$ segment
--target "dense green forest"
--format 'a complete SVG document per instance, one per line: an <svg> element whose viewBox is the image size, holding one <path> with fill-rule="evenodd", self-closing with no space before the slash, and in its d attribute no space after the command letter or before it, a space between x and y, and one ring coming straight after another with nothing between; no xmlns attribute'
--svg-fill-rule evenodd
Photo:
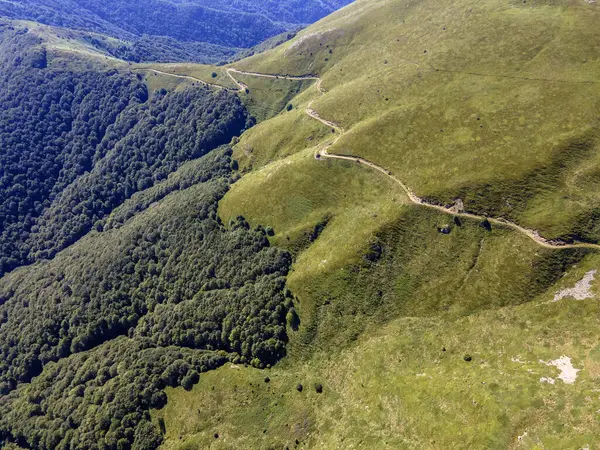
<svg viewBox="0 0 600 450"><path fill-rule="evenodd" d="M150 422L149 410L166 404L166 386L182 386L188 390L199 381L200 374L230 361L262 367L274 364L285 354L287 319L293 307L292 294L284 287L292 258L287 252L271 247L264 227L251 228L241 216L226 227L217 216L218 203L235 179L230 148L222 146L255 122L236 95L227 91L195 86L150 93L141 76L125 71L55 70L48 64L46 51L39 40L23 29L5 24L0 33L0 248L0 351L0 447L10 444L37 449L155 449L162 440L164 424Z"/></svg>
<svg viewBox="0 0 600 450"><path fill-rule="evenodd" d="M323 0L265 2L257 0L232 1L196 0L185 2L166 0L152 0L141 2L122 0L24 0L19 2L0 2L0 17L31 20L51 25L106 34L126 41L113 55L132 61L177 61L216 62L228 59L239 49L252 47L269 38L284 32L315 21L350 2L350 0Z"/></svg>
<svg viewBox="0 0 600 450"><path fill-rule="evenodd" d="M126 199L164 179L186 161L196 158L229 141L252 123L238 97L226 91L214 92L207 89L192 88L174 92L161 92L149 99L147 89L140 76L114 70L106 72L61 72L40 68L40 48L28 46L29 34L8 37L2 46L12 49L6 55L20 55L14 49L25 48L24 57L4 61L0 83L0 227L0 274L41 258L50 258L58 251L76 241Z"/></svg>
<svg viewBox="0 0 600 450"><path fill-rule="evenodd" d="M114 213L104 232L91 234L52 260L14 271L0 281L0 436L27 447L48 449L63 448L155 448L161 437L159 428L148 422L148 408L164 405L164 386L190 386L198 381L200 373L231 361L262 367L274 363L285 354L286 316L293 304L284 282L292 260L288 253L270 247L264 228L250 229L242 217L225 229L216 216L217 204L228 188L231 169L230 149L222 149L189 163L168 180L134 196ZM139 212L128 221L132 211Z"/></svg>

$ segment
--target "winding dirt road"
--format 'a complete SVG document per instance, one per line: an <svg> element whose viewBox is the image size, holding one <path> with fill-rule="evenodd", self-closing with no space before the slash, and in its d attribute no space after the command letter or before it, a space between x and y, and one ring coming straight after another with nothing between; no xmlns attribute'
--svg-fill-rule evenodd
<svg viewBox="0 0 600 450"><path fill-rule="evenodd" d="M305 113L336 132L336 138L316 150L315 158L319 160L323 158L345 160L359 163L381 172L390 178L400 186L412 203L453 216L481 221L487 220L490 224L506 227L523 234L544 248L555 249L563 249L586 248L600 250L600 245L589 243L575 243L571 244L560 241L554 241L543 238L536 230L528 229L502 218L495 218L482 216L462 211L455 206L451 207L429 203L414 193L404 182L397 178L388 170L372 162L360 157L328 153L328 149L340 140L345 134L344 129L335 123L322 118L312 107L314 100L307 105ZM322 79L314 76L293 76L266 74L242 71L228 67L227 73L240 90L244 92L247 87L233 76L233 73L249 76L276 79L283 79L296 81L315 80L315 87L322 96L326 93L322 88Z"/></svg>
<svg viewBox="0 0 600 450"><path fill-rule="evenodd" d="M173 77L187 80L200 83L207 86L216 88L224 90L236 90L231 88L230 88L217 84L208 82L204 80L187 75L180 75L161 71L156 69L148 68L135 68L134 70L154 72L154 73Z"/></svg>
<svg viewBox="0 0 600 450"><path fill-rule="evenodd" d="M256 72L248 72L242 71L232 68L228 68L227 73L232 80L241 90L246 88L246 86L239 82L231 73L236 73L242 75L252 76L257 77L275 79L282 79L294 81L303 81L310 80L317 81L320 87L321 78L309 75L305 76L292 76L282 75L264 74ZM318 88L319 92L323 92Z"/></svg>

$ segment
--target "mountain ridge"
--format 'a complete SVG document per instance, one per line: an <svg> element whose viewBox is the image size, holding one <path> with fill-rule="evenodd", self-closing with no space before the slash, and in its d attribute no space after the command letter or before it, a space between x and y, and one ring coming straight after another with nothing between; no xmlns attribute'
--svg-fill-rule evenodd
<svg viewBox="0 0 600 450"><path fill-rule="evenodd" d="M152 413L166 422L166 449L306 446L310 448L515 448L519 446L555 448L595 445L594 408L576 402L597 379L595 337L592 315L597 314L598 284L592 281L589 301L554 301L556 294L586 278L598 265L597 199L598 136L596 123L599 51L596 37L597 5L580 2L482 2L403 2L361 0L303 30L292 40L262 54L231 64L232 74L246 73L242 82L250 92L281 77L319 77L324 96L311 87L289 101L291 108L245 132L233 152L245 174L220 202L219 213L224 222L241 214L251 223L268 223L275 229L274 243L291 251L296 258L288 280L302 324L290 337L287 357L269 371L269 388L260 389L261 373L250 368L227 366L209 374L190 392L169 388L167 408ZM590 242L589 249L546 248L500 223L486 227L482 217L504 217L551 240ZM447 214L410 204L405 191L389 179L389 171L427 202L450 207L460 198L476 218ZM573 385L545 384L557 374L540 361L553 361L567 355L580 376ZM324 150L345 160L314 157ZM550 404L563 401L570 406L557 412ZM210 398L213 388L221 394L219 404ZM362 166L367 160L383 170ZM334 125L346 132L339 140ZM456 179L461 189L449 188ZM316 122L308 109L324 121ZM252 73L276 78L252 77Z"/></svg>
<svg viewBox="0 0 600 450"><path fill-rule="evenodd" d="M13 271L0 279L0 334L4 335L0 368L0 440L35 448L163 449L230 448L591 448L599 442L598 397L593 388L600 379L598 279L600 230L598 221L600 145L597 116L600 55L597 5L576 0L510 1L359 0L265 52L225 65L128 63L93 50L77 59L63 48L34 41L32 53L18 62L25 71L40 63L40 47L46 47L47 70L97 70L107 76L124 76L145 87L150 111L170 98L176 111L195 95L226 96L247 120L228 146L190 157L150 183L141 176L139 188L102 217L88 234L53 257ZM176 136L191 123L185 113L169 125ZM142 146L132 159L146 159L163 145ZM17 333L25 325L31 338ZM201 123L193 132L211 128Z"/></svg>
<svg viewBox="0 0 600 450"><path fill-rule="evenodd" d="M0 15L10 19L31 20L48 25L99 33L129 42L138 47L152 47L152 40L163 39L168 46L180 46L183 53L188 52L188 56L180 60L193 60L201 55L194 47L200 47L217 54L204 62L215 62L227 59L242 48L249 48L267 39L315 21L332 11L347 4L351 0L336 0L328 2L312 1L307 4L288 3L264 4L251 0L227 4L197 0L185 3L162 0L153 0L148 4L141 5L120 0L75 2L67 0L29 0L19 4L9 3L0 3Z"/></svg>

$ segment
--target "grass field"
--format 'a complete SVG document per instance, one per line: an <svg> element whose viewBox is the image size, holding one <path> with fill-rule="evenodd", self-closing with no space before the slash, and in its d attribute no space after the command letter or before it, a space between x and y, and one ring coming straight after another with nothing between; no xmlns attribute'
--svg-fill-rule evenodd
<svg viewBox="0 0 600 450"><path fill-rule="evenodd" d="M324 338L322 329L318 333L319 346L342 345L349 336L335 338L342 328L343 316L351 316L350 312L359 309L366 315L389 317L395 315L432 315L444 311L453 311L458 314L525 302L557 280L565 265L582 257L583 253L540 249L525 237L497 228L489 235L477 222L466 222L458 226L453 224L452 217L406 204L402 191L385 176L351 162L315 161L309 149L247 175L233 187L220 204L220 213L225 222L239 214L243 215L253 224L269 224L275 229L274 244L291 249L298 256L288 285L299 298L299 310L307 320L318 316L320 321L326 320L316 309L327 301L341 308L340 314L330 317L327 327L331 338ZM317 239L309 243L306 237L321 223L327 224ZM448 225L453 227L449 237L437 231ZM313 345L313 329L304 342ZM362 319L352 319L359 327ZM394 294L385 295L385 287Z"/></svg>
<svg viewBox="0 0 600 450"><path fill-rule="evenodd" d="M244 168L251 166L258 168L276 160L284 158L300 151L312 148L325 137L331 134L330 130L308 116L302 108L295 108L280 114L267 122L258 125L244 133L239 142L236 146L234 156ZM291 137L288 131L291 127L296 131Z"/></svg>
<svg viewBox="0 0 600 450"><path fill-rule="evenodd" d="M314 83L313 81L294 81L282 79L267 79L254 77L245 75L235 74L236 79L248 87L248 93L242 94L242 98L245 104L252 114L256 117L258 121L263 121L271 118L283 111L292 99L299 93L303 91Z"/></svg>
<svg viewBox="0 0 600 450"><path fill-rule="evenodd" d="M600 265L600 255L594 251L544 249L518 233L497 227L488 232L475 221L454 222L452 217L411 205L400 187L382 174L349 161L315 161L315 150L333 140L332 131L302 113L312 99L320 116L338 123L347 132L328 152L360 156L388 169L420 195L444 204L462 198L468 210L508 218L548 236L600 241L600 136L597 131L600 94L600 6L582 1L505 2L360 0L298 34L296 38L272 50L236 63L236 69L274 74L318 74L325 94L318 99L315 88L280 80L239 76L263 108L262 122L241 137L234 150L243 176L219 204L224 223L241 214L251 223L274 227L273 244L290 249L296 261L288 280L301 321L298 331L289 330L288 356L270 371L228 366L204 375L193 391L171 390L166 408L153 414L166 422L166 449L225 448L520 448L555 449L598 447L600 398L595 389L600 374L598 280L591 281L590 299L552 301L559 290L572 287ZM573 385L559 379L560 369L549 364L565 355L579 371ZM316 393L314 383L323 384L323 393ZM290 102L292 111L278 112Z"/></svg>
<svg viewBox="0 0 600 450"><path fill-rule="evenodd" d="M302 357L293 355L269 371L229 366L205 375L192 391L170 390L168 407L154 415L164 417L167 431L165 448L182 449L205 448L295 448L297 439L300 448L577 448L597 446L599 396L594 390L599 374L597 316L599 311L597 302L566 299L552 304L554 289L571 286L600 261L596 255L587 257L576 267L570 266L565 277L552 289L538 293L526 304L486 308L469 315L441 312L431 315L367 318L355 315L368 328L347 346L340 346L327 335L327 346L318 347ZM471 293L477 290L477 281L489 282L486 276L497 276L499 284L527 287L519 275L519 264L505 270L481 275L474 269ZM544 363L564 356L570 357L575 368L581 369L574 384L567 384L557 378L559 370ZM337 315L335 299L315 315L323 326L335 314L331 327L344 327L349 318ZM488 238L510 247L529 251L508 235ZM445 280L435 278L437 266L421 271L431 288ZM468 292L454 291L454 305L475 297ZM491 268L498 262L497 253L490 252L480 264ZM407 280L396 279L396 293L407 291ZM291 347L300 346L300 338L293 335ZM315 392L314 383L323 384L323 394ZM555 384L540 382L542 377L552 378ZM419 299L418 287L410 298ZM304 386L301 393L296 390L299 383ZM494 298L493 287L488 296Z"/></svg>
<svg viewBox="0 0 600 450"><path fill-rule="evenodd" d="M239 142L234 148L234 158L240 162L240 166L245 170L252 167L258 169L269 163L286 157L310 148L314 149L324 141L334 138L330 129L307 115L305 110L309 102L319 96L315 88L307 83L303 83L306 89L301 92L288 103L292 109L288 111L287 107L278 115L266 121L260 123L242 135ZM283 80L276 80L279 84Z"/></svg>
<svg viewBox="0 0 600 450"><path fill-rule="evenodd" d="M381 199L395 197L394 186L382 197L384 177L348 162L317 162L300 153L245 176L221 203L222 216L231 202L253 222L276 224L275 243L296 248L291 228L312 212L301 209L287 218L280 212L306 202L292 202L292 193L310 197L322 184L333 196L328 215L332 218L314 244L299 254L289 281L302 322L298 331L290 333L289 356L271 371L227 367L204 376L194 391L169 390L169 405L154 415L164 417L167 432L165 448L295 448L297 439L300 448L578 448L597 443L599 396L592 390L598 374L597 329L598 304L593 300L551 302L556 291L572 286L600 263L600 257L592 252L544 250L523 236L497 228L490 233L471 221L454 227L448 236L436 230L448 223L449 217L397 201L386 210ZM576 368L582 369L574 386L556 379L558 369L540 363L564 356L571 357ZM364 176L366 182L341 187L335 184L338 171L354 182ZM262 194L244 187L244 182L263 189ZM346 199L353 191L365 193L365 197ZM325 386L322 395L313 390L315 382ZM543 377L555 378L553 386L539 380ZM315 164L312 170L299 170L302 164ZM323 174L318 165L328 168L333 173ZM315 176L302 181L298 173ZM592 291L598 296L600 290L596 282ZM299 382L304 392L295 390ZM303 230L311 231L311 222Z"/></svg>
<svg viewBox="0 0 600 450"><path fill-rule="evenodd" d="M88 40L92 38L104 41L113 46L121 45L123 43L117 39L100 34L77 31L65 28L44 25L36 22L23 20L15 20L10 22L17 27L26 29L42 40L46 48L52 51L61 52L74 53L87 58L92 58L108 60L114 63L124 64L118 60L94 46Z"/></svg>

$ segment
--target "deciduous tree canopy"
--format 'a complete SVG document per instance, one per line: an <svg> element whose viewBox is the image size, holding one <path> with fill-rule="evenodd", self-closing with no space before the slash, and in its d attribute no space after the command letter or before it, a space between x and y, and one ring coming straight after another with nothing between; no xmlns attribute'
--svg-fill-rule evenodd
<svg viewBox="0 0 600 450"><path fill-rule="evenodd" d="M116 72L58 72L45 67L43 49L30 35L9 29L0 43L0 79L0 259L3 275L0 279L0 448L9 443L36 449L155 449L163 439L160 426L150 421L149 409L165 405L165 386L193 387L201 373L231 361L262 367L276 362L285 354L286 318L294 304L285 284L291 261L290 253L271 247L264 227L251 230L242 216L226 228L217 217L217 206L232 181L232 150L224 145L253 122L237 96L231 93L194 87L149 95L146 86L136 75Z"/></svg>
<svg viewBox="0 0 600 450"><path fill-rule="evenodd" d="M294 303L286 297L285 278L291 263L290 254L271 247L263 227L251 231L242 217L227 230L216 216L217 204L228 188L229 149L216 151L185 166L174 178L137 195L116 211L102 233L93 233L53 259L14 271L0 281L0 431L6 439L19 441L31 447L44 449L67 448L153 448L150 443L162 439L158 430L148 420L147 409L162 406L164 386L190 386L198 381L198 374L229 361L244 362L260 367L274 363L285 354L286 316ZM130 211L139 211L129 221Z"/></svg>
<svg viewBox="0 0 600 450"><path fill-rule="evenodd" d="M237 97L225 91L217 92L197 88L157 95L149 100L146 86L133 74L116 72L59 72L47 69L34 69L21 58L4 62L0 78L0 234L0 274L41 258L50 258L58 251L76 241L126 199L164 179L186 161L196 158L229 141L249 124L247 112ZM22 38L4 43L5 47L18 45ZM25 55L38 50L26 46Z"/></svg>

